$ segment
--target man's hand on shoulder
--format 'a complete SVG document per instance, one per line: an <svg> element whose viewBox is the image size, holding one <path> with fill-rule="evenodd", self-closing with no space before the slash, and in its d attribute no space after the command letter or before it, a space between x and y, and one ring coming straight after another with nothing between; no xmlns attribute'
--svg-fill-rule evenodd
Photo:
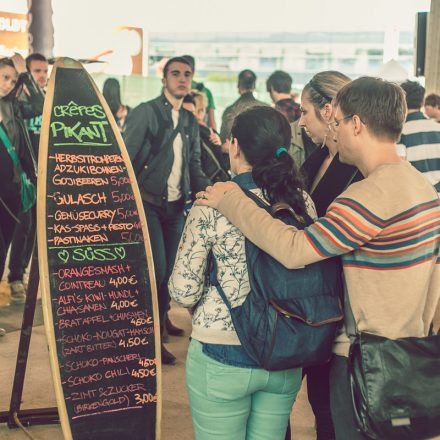
<svg viewBox="0 0 440 440"><path fill-rule="evenodd" d="M208 186L205 191L201 191L196 194L196 198L195 205L202 206L209 206L213 208L217 209L225 194L230 191L236 189L241 189L236 183L232 182L217 182L212 186Z"/></svg>

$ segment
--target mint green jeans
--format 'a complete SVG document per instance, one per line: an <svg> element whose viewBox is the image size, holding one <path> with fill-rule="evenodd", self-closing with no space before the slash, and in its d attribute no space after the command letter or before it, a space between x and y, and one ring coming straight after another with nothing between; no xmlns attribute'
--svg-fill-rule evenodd
<svg viewBox="0 0 440 440"><path fill-rule="evenodd" d="M301 385L302 373L300 368L273 372L262 369L235 367L218 362L202 352L202 344L196 340L192 340L189 347L186 365L186 381L195 436L196 440L284 440L289 416L297 394Z"/></svg>

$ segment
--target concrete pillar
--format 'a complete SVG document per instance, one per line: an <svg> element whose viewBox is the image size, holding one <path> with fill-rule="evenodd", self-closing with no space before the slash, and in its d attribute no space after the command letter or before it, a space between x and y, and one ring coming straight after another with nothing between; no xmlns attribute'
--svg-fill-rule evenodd
<svg viewBox="0 0 440 440"><path fill-rule="evenodd" d="M440 94L440 0L431 0L431 5L430 12L428 16L425 63L425 86L427 94L432 93Z"/></svg>
<svg viewBox="0 0 440 440"><path fill-rule="evenodd" d="M29 14L29 53L33 53L37 52L43 54L46 58L50 58L53 56L54 36L54 30L52 20L52 9L51 0L28 0Z"/></svg>

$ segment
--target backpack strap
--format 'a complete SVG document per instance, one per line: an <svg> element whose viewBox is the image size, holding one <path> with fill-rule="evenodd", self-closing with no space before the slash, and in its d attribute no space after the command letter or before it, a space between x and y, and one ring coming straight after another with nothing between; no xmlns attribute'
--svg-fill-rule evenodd
<svg viewBox="0 0 440 440"><path fill-rule="evenodd" d="M137 180L139 185L142 185L150 171L150 169L146 166L150 164L152 160L156 157L163 145L167 145L170 152L173 147L173 143L175 138L180 131L182 126L182 116L180 113L177 125L172 131L169 137L165 141L165 133L169 125L163 110L154 100L151 104L157 119L158 127L157 136L150 138L151 150L148 155L143 161L142 165L136 171Z"/></svg>
<svg viewBox="0 0 440 440"><path fill-rule="evenodd" d="M22 172L21 165L15 150L12 145L10 140L2 125L0 123L0 138L5 146L5 147L9 154L13 163L17 169L21 172Z"/></svg>
<svg viewBox="0 0 440 440"><path fill-rule="evenodd" d="M241 187L241 190L261 208L265 209L267 212L271 213L271 206L266 203L259 197L251 191L245 188Z"/></svg>
<svg viewBox="0 0 440 440"><path fill-rule="evenodd" d="M311 218L306 214L302 217L297 215L291 206L286 203L277 203L272 206L267 204L259 197L251 191L245 188L241 188L246 195L256 203L259 207L264 209L272 215L275 215L282 211L287 211L296 221L302 224L308 221L312 222ZM207 259L207 265L205 273L205 285L210 285L215 286L221 298L230 312L232 308L231 305L217 278L217 264L212 250L210 250Z"/></svg>
<svg viewBox="0 0 440 440"><path fill-rule="evenodd" d="M203 151L211 160L215 165L217 169L211 175L207 176L211 181L219 174L222 173L227 175L228 177L228 174L222 167L220 163L215 155L209 146L205 144L205 143L202 139L201 144L201 148Z"/></svg>
<svg viewBox="0 0 440 440"><path fill-rule="evenodd" d="M205 285L211 285L215 287L221 298L227 307L230 312L231 310L231 304L227 298L225 293L220 284L217 277L217 264L212 250L210 250L207 259L207 264L205 280Z"/></svg>

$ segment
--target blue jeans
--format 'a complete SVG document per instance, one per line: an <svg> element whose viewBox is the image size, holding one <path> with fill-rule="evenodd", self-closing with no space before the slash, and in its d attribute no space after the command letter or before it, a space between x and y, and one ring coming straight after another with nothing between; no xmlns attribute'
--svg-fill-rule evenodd
<svg viewBox="0 0 440 440"><path fill-rule="evenodd" d="M212 359L202 352L202 344L196 340L192 340L189 347L186 365L186 381L195 436L196 440L283 440L285 435L288 419L295 399L301 385L301 368L272 372L257 368L242 368L224 364Z"/></svg>
<svg viewBox="0 0 440 440"><path fill-rule="evenodd" d="M158 298L159 312L161 331L163 330L164 320L169 307L169 303L168 280L172 272L178 247L183 230L185 219L183 213L184 203L183 199L175 202L168 202L161 206L156 206L143 200L144 209L147 221L149 235L153 256Z"/></svg>

